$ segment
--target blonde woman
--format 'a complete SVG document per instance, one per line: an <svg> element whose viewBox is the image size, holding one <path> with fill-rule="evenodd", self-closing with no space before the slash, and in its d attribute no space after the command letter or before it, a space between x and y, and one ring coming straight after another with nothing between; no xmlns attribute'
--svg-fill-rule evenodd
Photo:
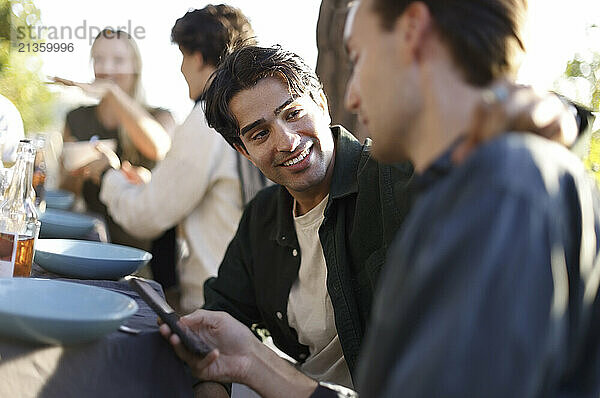
<svg viewBox="0 0 600 398"><path fill-rule="evenodd" d="M95 39L91 49L91 55L95 78L92 83L80 83L60 78L53 78L57 83L79 87L87 94L99 99L99 104L90 106L82 106L73 110L67 114L63 137L65 141L86 141L93 138L102 139L117 139L116 154L121 161L151 169L157 161L161 160L169 150L171 143L170 133L175 125L172 115L165 109L148 107L143 100L143 91L141 85L141 58L136 43L130 35L124 32L104 29ZM149 249L149 243L131 237L110 219L103 204L98 200L99 190L97 182L88 180L86 166L74 172L64 173L62 186L83 196L88 210L102 214L107 218L111 240L114 242Z"/></svg>

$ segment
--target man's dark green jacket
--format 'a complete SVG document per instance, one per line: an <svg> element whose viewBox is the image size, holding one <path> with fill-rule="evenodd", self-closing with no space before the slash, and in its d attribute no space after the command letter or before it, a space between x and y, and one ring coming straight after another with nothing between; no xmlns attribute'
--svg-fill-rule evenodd
<svg viewBox="0 0 600 398"><path fill-rule="evenodd" d="M345 358L352 374L369 319L372 301L380 271L384 263L386 251L409 208L408 184L413 169L407 164L393 167L379 164L371 158L371 140L362 145L342 127L336 126L331 129L336 141L334 169L329 197L319 235L327 266L327 287L335 313L335 323ZM303 362L309 354L308 347L299 343L296 331L289 326L286 312L290 289L298 276L301 254L295 231L292 214L293 198L283 186L278 185L264 189L250 202L243 215L236 234L228 247L217 277L208 280L204 285L205 309L226 311L248 326L255 325L268 329L276 345L283 351L298 361Z"/></svg>

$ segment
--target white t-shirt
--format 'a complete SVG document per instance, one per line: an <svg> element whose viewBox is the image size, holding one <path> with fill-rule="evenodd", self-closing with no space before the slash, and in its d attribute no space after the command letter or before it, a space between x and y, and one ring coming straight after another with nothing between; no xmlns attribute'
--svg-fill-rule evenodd
<svg viewBox="0 0 600 398"><path fill-rule="evenodd" d="M349 370L344 357L335 324L333 307L326 287L327 269L322 247L319 239L318 230L324 218L324 210L328 199L328 195L322 202L305 214L293 219L300 248L301 260L298 278L292 286L288 301L287 313L290 326L295 329L298 335L299 342L309 347L310 354L306 361L300 365L300 370L309 376L317 380L331 382L351 388L353 387ZM296 202L293 211L295 215Z"/></svg>

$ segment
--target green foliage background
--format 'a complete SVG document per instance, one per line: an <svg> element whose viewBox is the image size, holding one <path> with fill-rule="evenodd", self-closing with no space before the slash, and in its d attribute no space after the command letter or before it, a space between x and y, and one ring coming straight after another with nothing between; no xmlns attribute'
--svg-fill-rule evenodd
<svg viewBox="0 0 600 398"><path fill-rule="evenodd" d="M600 107L600 53L594 53L591 61L584 61L578 57L568 62L565 72L565 76L568 78L584 77L590 84L590 94L589 103L585 103L593 109L597 111Z"/></svg>
<svg viewBox="0 0 600 398"><path fill-rule="evenodd" d="M32 26L40 21L40 13L32 0L0 0L0 93L10 99L21 113L26 133L42 131L51 123L54 98L53 94L49 91L43 82L43 76L41 72L41 60L38 54L30 52L18 52L18 47L11 47L11 29L14 34L16 26ZM19 41L27 43L33 42L27 37Z"/></svg>
<svg viewBox="0 0 600 398"><path fill-rule="evenodd" d="M587 98L577 98L580 102L595 111L600 110L600 53L590 50L590 54L584 57L578 54L571 60L567 64L564 74L565 78L573 82L579 79L585 79L589 87L589 94ZM594 176L600 187L600 131L593 131L589 136L589 141L585 142L587 150L584 151L583 158L584 164L594 175ZM592 25L589 29L598 29L598 25Z"/></svg>

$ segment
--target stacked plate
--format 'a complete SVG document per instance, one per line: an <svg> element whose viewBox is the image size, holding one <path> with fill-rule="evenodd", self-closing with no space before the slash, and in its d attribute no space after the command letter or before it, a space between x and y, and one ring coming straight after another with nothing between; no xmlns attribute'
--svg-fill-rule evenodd
<svg viewBox="0 0 600 398"><path fill-rule="evenodd" d="M48 208L64 210L69 210L72 206L74 202L74 195L72 192L61 190L50 190L45 192L45 198L46 204Z"/></svg>
<svg viewBox="0 0 600 398"><path fill-rule="evenodd" d="M91 232L95 225L96 219L88 215L50 208L48 208L40 217L41 224L40 237L43 238L85 238Z"/></svg>

